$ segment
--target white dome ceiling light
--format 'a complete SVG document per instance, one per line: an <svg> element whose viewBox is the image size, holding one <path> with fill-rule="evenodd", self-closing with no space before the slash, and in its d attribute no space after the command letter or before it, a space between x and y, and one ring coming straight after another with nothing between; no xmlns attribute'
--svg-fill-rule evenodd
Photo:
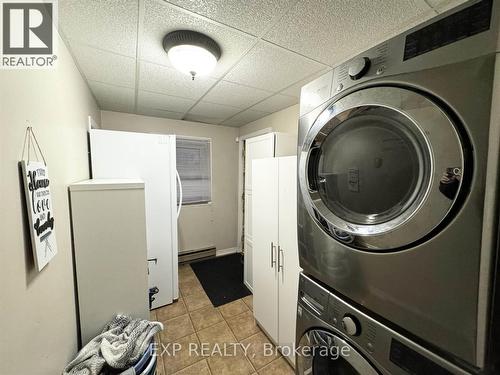
<svg viewBox="0 0 500 375"><path fill-rule="evenodd" d="M167 53L170 61L174 68L190 76L194 81L195 76L201 76L208 75L215 67L221 55L221 50L218 44L211 38L201 33L189 30L177 30L166 35L163 40L163 47Z"/></svg>

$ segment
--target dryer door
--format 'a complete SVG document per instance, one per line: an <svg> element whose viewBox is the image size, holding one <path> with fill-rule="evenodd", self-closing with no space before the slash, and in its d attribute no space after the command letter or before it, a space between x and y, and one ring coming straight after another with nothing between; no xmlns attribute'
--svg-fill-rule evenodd
<svg viewBox="0 0 500 375"><path fill-rule="evenodd" d="M372 365L357 351L345 341L332 333L322 330L312 330L304 334L299 343L298 350L298 355L296 360L297 372L298 375L322 375L326 374L345 375L377 375L378 373Z"/></svg>
<svg viewBox="0 0 500 375"><path fill-rule="evenodd" d="M461 139L453 122L441 108L425 96L410 90L393 87L375 87L355 92L335 102L320 115L307 134L300 156L299 167L300 188L304 202L310 214L322 228L335 238L354 247L370 250L384 250L401 248L426 236L446 218L456 200L462 185L465 159Z"/></svg>

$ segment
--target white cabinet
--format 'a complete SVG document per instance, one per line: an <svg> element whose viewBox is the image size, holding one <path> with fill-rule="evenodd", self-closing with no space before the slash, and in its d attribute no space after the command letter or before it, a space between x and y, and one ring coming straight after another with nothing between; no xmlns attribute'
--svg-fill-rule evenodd
<svg viewBox="0 0 500 375"><path fill-rule="evenodd" d="M268 158L291 155L295 155L297 150L297 140L295 136L290 134L274 132L246 139L245 144L244 191L244 248L245 252L244 265L244 281L247 287L252 290L253 288L252 270L254 241L253 234L252 212L253 186L252 181L253 177L252 162L257 159Z"/></svg>
<svg viewBox="0 0 500 375"><path fill-rule="evenodd" d="M253 202L253 227L254 231L253 254L253 294L254 314L258 321L276 343L278 339L278 277L277 250L279 235L278 167L279 159L275 158L255 160L253 164L255 169L253 187L255 198Z"/></svg>
<svg viewBox="0 0 500 375"><path fill-rule="evenodd" d="M72 226L74 245L74 258L77 290L79 323L81 335L81 344L84 345L101 332L102 328L117 314L121 313L144 319L149 319L146 224L144 182L137 180L90 180L74 184L69 187L70 193Z"/></svg>
<svg viewBox="0 0 500 375"><path fill-rule="evenodd" d="M253 305L255 318L271 339L280 346L292 348L295 340L296 311L299 275L300 271L298 257L297 226L297 199L296 156L262 159L253 161L253 179L252 183L253 199L252 211L253 233ZM293 364L294 358L291 354L288 358Z"/></svg>
<svg viewBox="0 0 500 375"><path fill-rule="evenodd" d="M295 341L296 314L297 304L299 274L300 270L298 252L297 219L297 161L296 157L279 158L279 187L278 185L279 202L278 265L278 282L279 288L278 311L278 344L283 347L292 345ZM293 355L288 358L293 362Z"/></svg>

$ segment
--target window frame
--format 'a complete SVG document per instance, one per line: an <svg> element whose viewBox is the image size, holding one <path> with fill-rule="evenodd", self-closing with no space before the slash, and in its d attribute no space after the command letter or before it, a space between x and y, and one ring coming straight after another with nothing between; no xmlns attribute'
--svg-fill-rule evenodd
<svg viewBox="0 0 500 375"><path fill-rule="evenodd" d="M176 154L177 152L177 140L182 140L207 141L209 148L209 179L210 177L209 186L209 201L202 201L186 202L184 199L184 190L183 193L183 197L182 206L196 206L207 205L212 204L213 200L213 161L212 163L213 155L212 147L213 145L212 138L206 137L201 137L182 135L176 135ZM179 173L179 177L181 184L183 183L181 175ZM177 154L176 156L176 170L177 168ZM179 204L179 202L176 203Z"/></svg>

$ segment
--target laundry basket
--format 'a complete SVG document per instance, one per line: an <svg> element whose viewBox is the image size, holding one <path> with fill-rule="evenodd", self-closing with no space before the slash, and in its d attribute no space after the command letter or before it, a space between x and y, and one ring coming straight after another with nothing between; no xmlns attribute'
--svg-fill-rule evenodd
<svg viewBox="0 0 500 375"><path fill-rule="evenodd" d="M142 375L153 375L156 367L156 355L154 355L153 342L151 342L146 350L142 356L137 363L133 366L134 368L135 374ZM151 373L151 367L153 367L153 371Z"/></svg>
<svg viewBox="0 0 500 375"><path fill-rule="evenodd" d="M156 371L157 360L157 356L156 355L152 355L150 358L149 362L146 367L142 373L138 373L136 374L145 375L154 375Z"/></svg>
<svg viewBox="0 0 500 375"><path fill-rule="evenodd" d="M116 375L129 374L129 372L133 367L133 373L137 375L154 375L156 370L157 361L157 357L154 350L154 340L148 346L146 350L135 364L125 369L107 369L104 373L111 375Z"/></svg>

